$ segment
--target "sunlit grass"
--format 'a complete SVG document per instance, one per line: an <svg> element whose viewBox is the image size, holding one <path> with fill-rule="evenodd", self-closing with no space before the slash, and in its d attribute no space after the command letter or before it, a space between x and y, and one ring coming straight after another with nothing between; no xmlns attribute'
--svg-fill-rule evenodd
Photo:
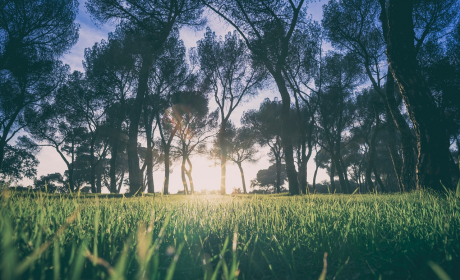
<svg viewBox="0 0 460 280"><path fill-rule="evenodd" d="M434 267L453 278L460 273L460 200L454 195L442 196L424 192L389 195L364 195L250 196L151 196L128 198L109 198L105 195L87 196L75 194L71 196L47 195L40 193L27 194L3 190L2 194L0 226L2 242L1 253L1 279L245 279L319 279L323 271L327 279L438 279Z"/></svg>

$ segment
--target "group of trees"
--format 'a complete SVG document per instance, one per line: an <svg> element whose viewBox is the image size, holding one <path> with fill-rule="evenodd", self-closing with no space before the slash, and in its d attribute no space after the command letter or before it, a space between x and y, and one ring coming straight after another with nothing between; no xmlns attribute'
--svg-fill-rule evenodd
<svg viewBox="0 0 460 280"><path fill-rule="evenodd" d="M30 0L26 1L3 1L0 5L0 169L2 178L36 177L36 155L41 145L53 147L68 168L64 175L52 174L36 180L38 185L48 180L51 189L76 191L88 183L92 192L101 192L103 187L117 194L126 183L131 193L154 192L153 172L163 168L165 178L162 191L169 194L170 167L173 161L180 162L181 176L185 193L194 193L192 156L206 154L219 162L221 169L221 193L226 194L226 164L233 161L241 172L243 193L247 191L242 163L258 161L257 147L264 147L273 165L259 172L251 185L280 192L286 179L290 194L306 193L315 189L318 168L326 169L330 177L330 188L345 193L374 191L408 191L423 187L439 190L452 189L459 176L453 149L460 147L460 47L459 0L419 0L407 1L385 0L331 0L323 6L323 18L320 24L310 19L306 1L198 0L88 0L85 5L95 21L116 23L116 29L107 39L85 50L84 72L71 72L58 58L78 40L78 26L74 22L79 3L75 0ZM236 30L220 39L208 27L194 49L186 50L178 31L186 26L199 30L205 26L204 10L214 13ZM279 91L280 99L264 100L258 109L246 111L241 117L241 126L237 128L231 120L237 107L263 90ZM307 164L313 158L316 166L312 185L307 183ZM325 43L330 43L333 49L325 52Z"/></svg>

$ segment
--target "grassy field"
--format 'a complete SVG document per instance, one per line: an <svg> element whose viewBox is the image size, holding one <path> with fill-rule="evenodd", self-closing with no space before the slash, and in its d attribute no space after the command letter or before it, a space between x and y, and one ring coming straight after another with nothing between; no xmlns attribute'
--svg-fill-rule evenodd
<svg viewBox="0 0 460 280"><path fill-rule="evenodd" d="M259 279L460 279L460 200L453 195L442 196L423 192L388 195L308 195L295 197L271 195L245 196L149 196L130 198L109 198L105 196L62 196L37 193L27 194L5 190L1 193L0 210L1 257L0 274L2 279Z"/></svg>

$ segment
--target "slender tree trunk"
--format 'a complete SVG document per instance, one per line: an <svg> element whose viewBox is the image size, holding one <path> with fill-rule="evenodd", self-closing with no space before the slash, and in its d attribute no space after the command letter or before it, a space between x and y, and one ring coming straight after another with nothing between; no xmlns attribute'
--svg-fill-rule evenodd
<svg viewBox="0 0 460 280"><path fill-rule="evenodd" d="M101 193L102 191L102 165L100 162L96 167L96 187L97 193Z"/></svg>
<svg viewBox="0 0 460 280"><path fill-rule="evenodd" d="M402 177L401 173L402 169L402 164L400 155L398 154L398 150L396 144L396 140L397 136L396 131L396 127L391 116L391 114L387 108L385 117L386 121L387 131L389 136L388 138L387 145L392 162L399 189L400 192L404 190L404 185L402 181Z"/></svg>
<svg viewBox="0 0 460 280"><path fill-rule="evenodd" d="M126 170L122 169L120 181L118 186L117 193L120 193L123 183L124 179L125 171Z"/></svg>
<svg viewBox="0 0 460 280"><path fill-rule="evenodd" d="M287 89L285 81L281 73L275 73L274 78L280 93L282 101L281 119L282 123L282 140L285 159L286 165L286 171L289 183L289 191L291 195L296 195L300 193L300 191L297 173L294 162L293 147L291 135L292 126L290 122L290 95Z"/></svg>
<svg viewBox="0 0 460 280"><path fill-rule="evenodd" d="M115 137L114 142L111 148L110 168L109 172L110 180L110 192L113 193L117 193L117 189L116 170L118 151L118 141L119 143L118 137L119 137L118 133L113 137Z"/></svg>
<svg viewBox="0 0 460 280"><path fill-rule="evenodd" d="M142 187L142 176L139 165L139 160L137 147L138 143L138 135L140 118L145 97L148 90L148 84L149 72L153 61L152 54L142 55L142 64L140 69L136 96L133 107L130 114L130 120L127 145L128 161L129 172L130 190L129 188L131 194L137 193Z"/></svg>
<svg viewBox="0 0 460 280"><path fill-rule="evenodd" d="M186 178L186 170L185 165L186 159L187 158L183 157L181 165L181 177L184 189L184 194L188 195L188 186Z"/></svg>
<svg viewBox="0 0 460 280"><path fill-rule="evenodd" d="M416 57L414 42L415 35L413 23L413 0L399 1L391 0L388 7L386 24L388 28L387 39L387 52L388 62L392 73L400 89L416 134L418 153L416 173L417 179L417 188L425 187L440 191L444 190L443 184L448 189L453 189L450 173L451 160L449 146L449 137L441 114L429 90L419 72L419 66Z"/></svg>
<svg viewBox="0 0 460 280"><path fill-rule="evenodd" d="M92 193L98 193L97 189L96 188L96 168L95 159L94 152L95 154L94 147L95 143L95 138L93 135L93 137L90 144L90 184Z"/></svg>
<svg viewBox="0 0 460 280"><path fill-rule="evenodd" d="M375 179L380 188L382 192L386 193L387 191L387 189L383 183L378 172L375 167L375 164L373 167L373 171Z"/></svg>
<svg viewBox="0 0 460 280"><path fill-rule="evenodd" d="M313 184L312 186L315 193L316 191L316 178L319 166L317 163L316 166L313 178Z"/></svg>
<svg viewBox="0 0 460 280"><path fill-rule="evenodd" d="M389 66L388 68L387 81L385 95L385 101L387 109L392 117L395 125L401 136L401 146L402 162L400 174L401 174L402 191L409 191L416 188L416 178L415 174L416 168L416 153L415 140L412 134L411 130L404 117L400 111L394 95L394 86L395 82Z"/></svg>
<svg viewBox="0 0 460 280"><path fill-rule="evenodd" d="M339 177L339 180L342 193L346 193L344 194L350 193L347 183L344 176L344 171L341 164L339 156L335 155L334 159L335 165L336 170Z"/></svg>
<svg viewBox="0 0 460 280"><path fill-rule="evenodd" d="M369 143L368 164L365 174L366 174L366 186L367 184L369 190L373 188L374 185L371 179L371 175L374 168L374 164L376 152L376 147L377 137L380 130L380 120L379 116L377 112L375 112L375 118L376 124L375 124L373 133L371 139ZM376 179L376 181L380 179L380 178Z"/></svg>
<svg viewBox="0 0 460 280"><path fill-rule="evenodd" d="M189 182L190 186L190 193L193 195L195 191L194 189L194 185L192 177L192 173L193 167L191 162L188 156L187 158L187 162L189 166L189 168L186 172Z"/></svg>
<svg viewBox="0 0 460 280"><path fill-rule="evenodd" d="M219 135L220 139L221 159L221 195L225 195L226 193L226 173L227 153L227 148L225 142L225 130L226 124L223 120L220 130Z"/></svg>
<svg viewBox="0 0 460 280"><path fill-rule="evenodd" d="M332 157L332 156L331 154L331 158L330 175L329 173L330 177L330 183L331 189L336 190L334 178L335 176L335 163Z"/></svg>
<svg viewBox="0 0 460 280"><path fill-rule="evenodd" d="M239 168L241 176L243 191L245 195L247 193L245 181L244 173L241 162L237 162L237 164Z"/></svg>
<svg viewBox="0 0 460 280"><path fill-rule="evenodd" d="M169 147L166 147L164 152L165 162L165 171L164 188L163 193L165 194L169 194L169 185L170 167L170 154Z"/></svg>
<svg viewBox="0 0 460 280"><path fill-rule="evenodd" d="M280 193L281 191L281 160L280 156L277 156L276 159L276 166L277 178L275 188L277 193Z"/></svg>

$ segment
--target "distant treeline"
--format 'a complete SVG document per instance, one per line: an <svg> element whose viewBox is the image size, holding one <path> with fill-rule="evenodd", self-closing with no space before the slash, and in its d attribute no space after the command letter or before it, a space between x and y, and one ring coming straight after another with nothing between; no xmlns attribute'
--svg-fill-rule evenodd
<svg viewBox="0 0 460 280"><path fill-rule="evenodd" d="M221 165L221 194L226 194L226 164L233 163L240 167L242 187L234 192L248 193L242 163L258 162L260 147L266 147L272 166L259 171L249 187L262 191L281 192L285 181L290 195L324 190L325 185L332 192L395 192L426 188L437 190L454 189L459 177L457 160L460 143L460 2L456 0L366 0L330 1L324 5L322 22L316 22L309 17L308 1L194 0L147 1L143 0L87 0L85 6L97 24L116 23L116 30L104 40L85 50L82 72L71 70L59 60L78 41L79 25L74 21L80 5L77 0L8 0L0 2L0 179L3 183L28 178L35 179L35 187L57 192L76 192L86 187L93 193L100 193L105 187L112 193L119 193L124 185L129 186L129 194L162 192L168 195L170 170L172 162L178 162L185 195L194 192L192 156L204 155ZM60 156L67 169L64 174L51 174L37 178L38 153L43 146L52 147ZM280 98L263 100L259 109L244 112L238 127L231 121L237 108L254 96L269 91L278 91ZM195 48L187 50L178 32L185 27L201 31L204 35ZM206 16L211 14L235 29L222 38L206 26ZM319 168L327 170L331 180L319 186L315 178ZM307 182L307 164L311 159L316 165L313 182ZM154 187L153 172L164 172L164 185Z"/></svg>

